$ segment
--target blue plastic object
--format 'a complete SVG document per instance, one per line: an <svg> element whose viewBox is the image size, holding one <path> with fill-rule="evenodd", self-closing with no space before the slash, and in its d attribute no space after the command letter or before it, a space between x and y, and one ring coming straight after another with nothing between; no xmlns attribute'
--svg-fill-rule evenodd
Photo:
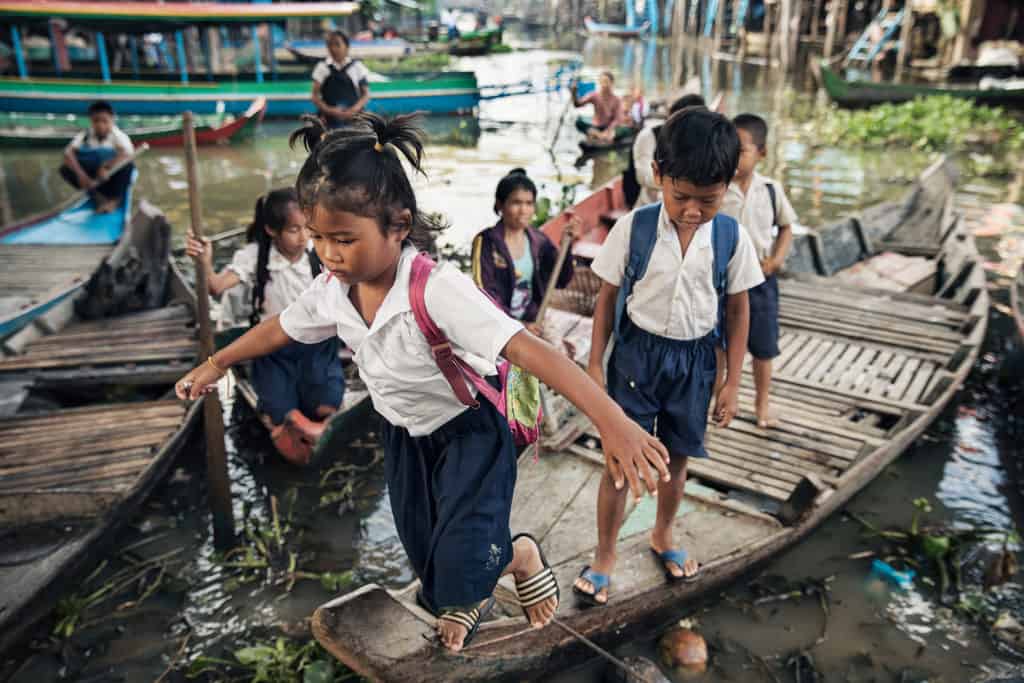
<svg viewBox="0 0 1024 683"><path fill-rule="evenodd" d="M872 574L889 582L899 588L905 590L913 586L913 580L916 575L915 571L910 569L903 571L897 570L887 563L879 559L874 559L871 566Z"/></svg>

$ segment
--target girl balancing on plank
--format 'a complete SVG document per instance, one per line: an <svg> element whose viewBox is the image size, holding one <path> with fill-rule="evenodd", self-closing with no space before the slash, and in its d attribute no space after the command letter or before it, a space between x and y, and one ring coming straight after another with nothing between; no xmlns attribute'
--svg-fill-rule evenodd
<svg viewBox="0 0 1024 683"><path fill-rule="evenodd" d="M267 319L186 375L175 387L180 398L195 398L210 390L230 365L274 352L292 342L316 343L338 335L349 345L377 410L388 423L383 430L386 477L398 534L421 584L420 602L437 615L439 641L452 652L463 648L494 604L493 591L501 575L512 574L526 618L537 628L548 624L558 607L559 588L537 542L527 534L511 535L509 521L516 470L516 452L509 421L485 399L472 411L458 398L446 375L453 365L484 377L495 376L498 356L536 376L581 408L600 430L611 474L620 489L627 479L637 496L667 475L667 452L658 440L641 429L575 364L503 312L452 264L435 265L417 252L439 228L419 208L401 160L420 172L423 145L412 115L387 119L363 113L351 127L327 132L313 119L293 135L311 151L297 178L298 197L325 271L285 312ZM416 317L426 314L450 341L449 367L440 367ZM475 385L467 383L459 393L476 392ZM423 286L423 267L430 271Z"/></svg>

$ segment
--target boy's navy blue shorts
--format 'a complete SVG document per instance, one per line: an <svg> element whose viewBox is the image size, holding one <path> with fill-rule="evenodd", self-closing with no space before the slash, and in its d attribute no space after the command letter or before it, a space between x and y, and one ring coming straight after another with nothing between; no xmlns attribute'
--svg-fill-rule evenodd
<svg viewBox="0 0 1024 683"><path fill-rule="evenodd" d="M778 341L779 337L779 303L778 282L775 275L771 275L761 284L748 291L750 318L748 349L754 358L761 360L769 360L779 355Z"/></svg>
<svg viewBox="0 0 1024 683"><path fill-rule="evenodd" d="M512 559L512 546L509 522L517 468L517 454L507 421L488 401L481 400L479 408L466 410L428 436L412 438L407 430L385 423L382 434L385 451L385 469L395 525L412 567L422 584L422 597L433 611L474 606L492 594L503 570Z"/></svg>
<svg viewBox="0 0 1024 683"><path fill-rule="evenodd" d="M630 322L623 339L617 340L610 358L607 376L609 394L631 418L662 441L672 457L709 457L703 443L716 373L715 345L711 334L695 340L675 340L648 333Z"/></svg>
<svg viewBox="0 0 1024 683"><path fill-rule="evenodd" d="M269 355L252 361L252 383L259 399L258 410L268 415L275 425L283 423L286 415L293 409L298 409L309 419L321 419L316 414L316 409L322 405L337 407L341 404L345 386L343 368L339 357L340 339L333 337L317 344L307 344L295 342Z"/></svg>

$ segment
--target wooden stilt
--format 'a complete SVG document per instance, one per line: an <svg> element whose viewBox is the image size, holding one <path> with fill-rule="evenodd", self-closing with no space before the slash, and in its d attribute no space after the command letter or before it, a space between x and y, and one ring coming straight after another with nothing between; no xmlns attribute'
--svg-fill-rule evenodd
<svg viewBox="0 0 1024 683"><path fill-rule="evenodd" d="M224 440L223 412L217 391L207 395L204 401L204 429L206 437L206 447L208 490L214 529L214 544L219 549L230 548L234 543L235 532ZM184 112L183 117L184 144L192 231L198 238L202 238L203 233L197 171L197 156L193 116L191 112ZM205 269L197 264L196 275L197 320L199 328L199 361L204 361L214 353L214 340L210 314L208 285Z"/></svg>
<svg viewBox="0 0 1024 683"><path fill-rule="evenodd" d="M791 32L791 28L792 6L793 0L780 0L778 21L779 31L779 42L778 47L781 66L784 72L789 72L792 66L790 56L791 56L790 43L792 39Z"/></svg>
<svg viewBox="0 0 1024 683"><path fill-rule="evenodd" d="M900 44L898 52L895 73L895 80L898 82L902 80L903 72L910 55L910 38L914 20L912 7L912 3L908 2L903 17L900 34Z"/></svg>
<svg viewBox="0 0 1024 683"><path fill-rule="evenodd" d="M819 29L819 24L822 8L823 0L814 0L812 8L812 13L810 19L810 36L811 40L815 41L818 39Z"/></svg>
<svg viewBox="0 0 1024 683"><path fill-rule="evenodd" d="M725 27L726 5L729 0L719 0L717 4L713 38L713 48L715 52L721 49L722 40Z"/></svg>
<svg viewBox="0 0 1024 683"><path fill-rule="evenodd" d="M826 30L825 39L823 47L823 57L827 60L831 59L834 51L838 25L838 16L840 8L843 4L842 0L831 0L828 7L826 22Z"/></svg>

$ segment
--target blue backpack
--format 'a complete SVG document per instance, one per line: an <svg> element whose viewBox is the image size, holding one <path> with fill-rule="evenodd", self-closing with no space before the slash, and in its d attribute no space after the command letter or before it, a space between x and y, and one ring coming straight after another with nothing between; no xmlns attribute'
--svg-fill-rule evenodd
<svg viewBox="0 0 1024 683"><path fill-rule="evenodd" d="M627 319L626 304L635 284L644 277L657 239L658 220L662 204L660 202L645 206L634 211L629 248L629 257L616 302L614 331L617 339L621 339L626 330ZM738 221L731 217L720 213L715 216L712 226L713 277L714 286L718 299L718 320L714 332L716 339L725 340L724 329L727 277L728 264L735 252L739 237Z"/></svg>

